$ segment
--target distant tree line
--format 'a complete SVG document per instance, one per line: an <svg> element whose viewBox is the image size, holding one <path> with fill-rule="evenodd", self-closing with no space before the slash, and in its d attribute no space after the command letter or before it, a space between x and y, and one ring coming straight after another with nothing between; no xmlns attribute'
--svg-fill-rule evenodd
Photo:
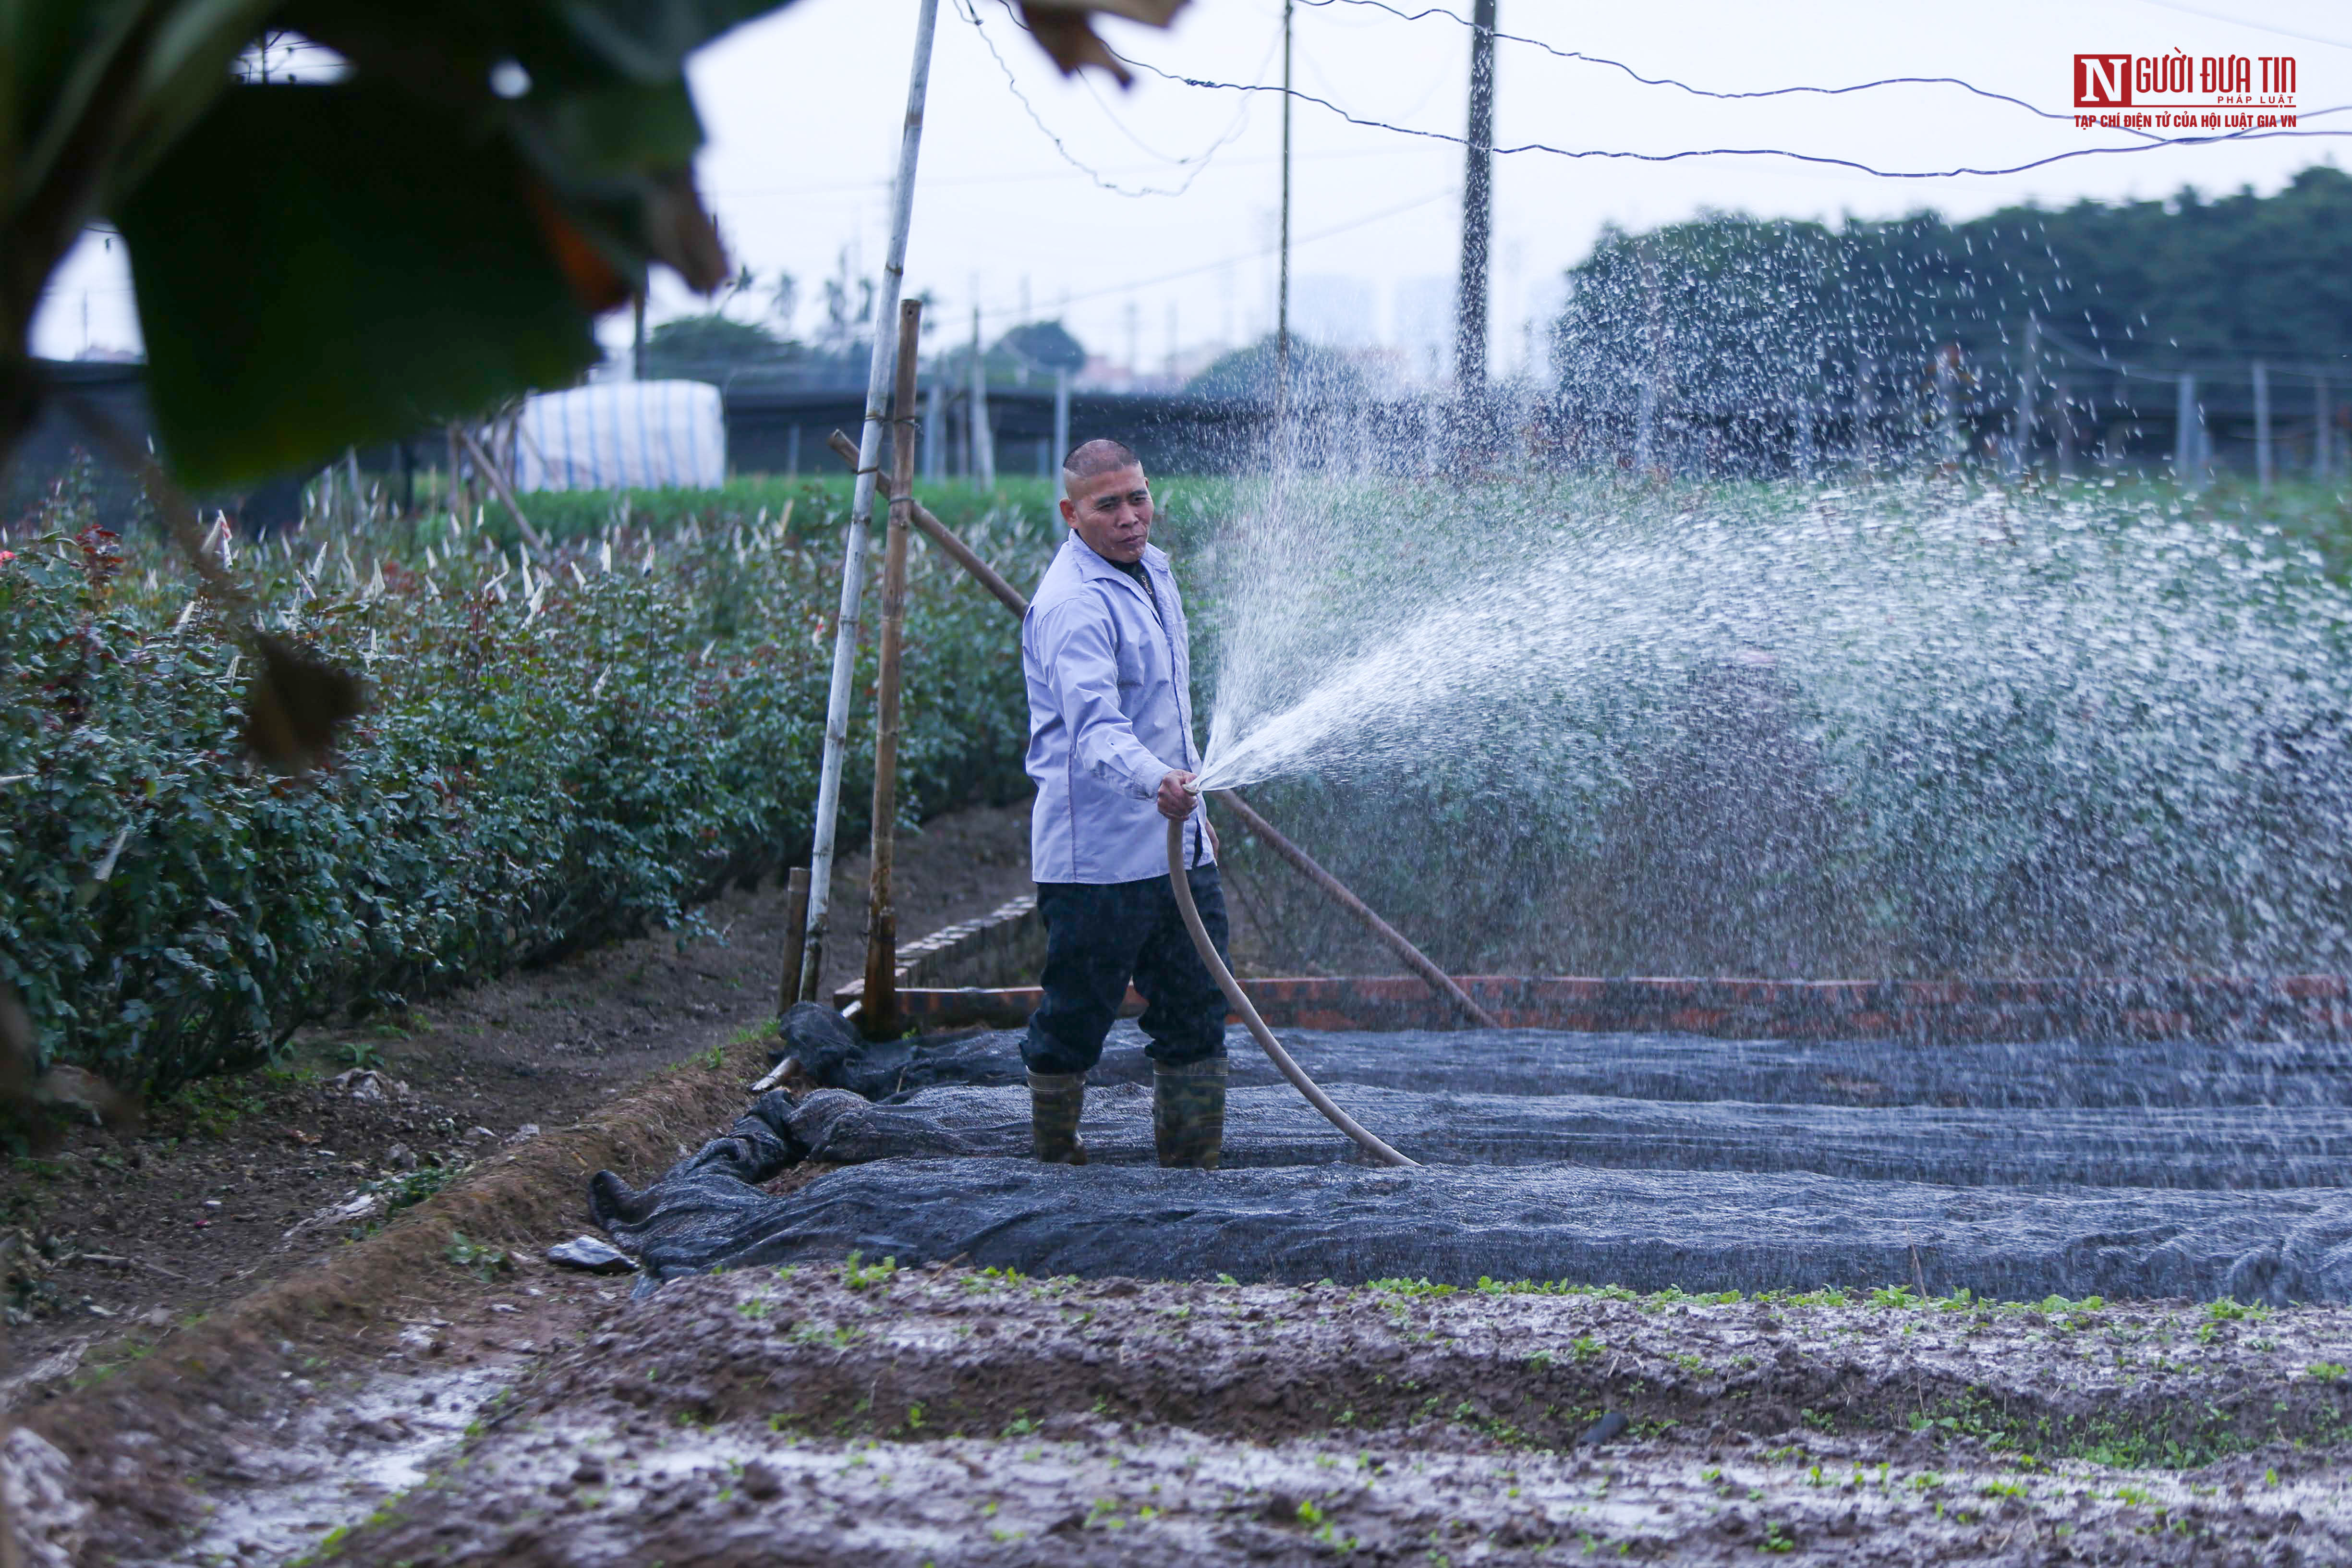
<svg viewBox="0 0 2352 1568"><path fill-rule="evenodd" d="M2107 357L2153 370L2260 358L2310 363L2352 354L2352 176L2326 164L2305 169L2273 196L2242 192L2210 201L2189 187L2166 201L2010 208L1958 224L1932 212L1837 226L1718 214L1636 235L1612 227L1568 275L1570 296L1554 334L1561 407L1572 423L1605 440L1688 444L1703 427L1717 444L1813 428L1818 411L1836 407L1851 417L1858 397L1896 419L1936 397L1934 362L1948 352L1966 395L2012 374L2028 316Z"/></svg>

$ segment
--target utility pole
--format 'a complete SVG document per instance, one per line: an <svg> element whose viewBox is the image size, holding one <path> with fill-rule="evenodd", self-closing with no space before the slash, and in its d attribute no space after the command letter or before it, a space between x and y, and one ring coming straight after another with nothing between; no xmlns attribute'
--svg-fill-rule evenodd
<svg viewBox="0 0 2352 1568"><path fill-rule="evenodd" d="M2272 410L2269 380L2265 363L2257 359L2252 365L2252 383L2255 409L2258 489L2266 495L2271 489L2273 474L2273 453L2272 438Z"/></svg>
<svg viewBox="0 0 2352 1568"><path fill-rule="evenodd" d="M1455 381L1465 404L1481 396L1486 379L1486 355L1494 105L1494 58L1496 0L1474 0L1471 51L1467 142L1463 204L1463 231L1457 307Z"/></svg>
<svg viewBox="0 0 2352 1568"><path fill-rule="evenodd" d="M1876 394L1874 360L1866 349L1857 356L1853 391L1853 457L1858 467L1865 475L1873 470L1875 461L1874 429L1876 418Z"/></svg>
<svg viewBox="0 0 2352 1568"><path fill-rule="evenodd" d="M1962 437L1959 429L1958 402L1960 347L1955 342L1946 344L1937 351L1935 366L1938 426L1943 462L1956 465L1963 456Z"/></svg>
<svg viewBox="0 0 2352 1568"><path fill-rule="evenodd" d="M1655 430L1665 356L1665 338L1663 325L1660 279L1654 246L1644 240L1642 247L1649 363L1641 380L1634 441L1633 469L1638 477L1646 478L1660 466L1656 447Z"/></svg>
<svg viewBox="0 0 2352 1568"><path fill-rule="evenodd" d="M643 366L646 345L646 306L645 290L641 287L633 297L633 348L630 376L633 381L646 380Z"/></svg>
<svg viewBox="0 0 2352 1568"><path fill-rule="evenodd" d="M2074 434L2071 380L2061 374L2054 382L2052 426L2060 478L2070 479L2074 477Z"/></svg>
<svg viewBox="0 0 2352 1568"><path fill-rule="evenodd" d="M2021 479L2028 466L2034 429L2038 347L2038 319L2029 312L2019 371L2008 468L2011 479Z"/></svg>
<svg viewBox="0 0 2352 1568"><path fill-rule="evenodd" d="M895 333L939 0L919 0L900 152L893 189L892 227L873 318L874 333L858 460L848 521L812 846L808 904L793 999L815 999L820 991L842 773L845 764L868 536L897 351Z"/></svg>
<svg viewBox="0 0 2352 1568"><path fill-rule="evenodd" d="M2183 373L2177 379L2176 440L2174 458L2177 482L2186 490L2194 492L2199 487L2200 447L2195 376Z"/></svg>
<svg viewBox="0 0 2352 1568"><path fill-rule="evenodd" d="M1290 269L1292 183L1292 41L1294 0L1283 0L1283 73L1280 201L1274 430L1277 470L1286 452L1286 433L1287 419L1290 347L1288 316Z"/></svg>
<svg viewBox="0 0 2352 1568"><path fill-rule="evenodd" d="M1070 373L1066 365L1056 368L1054 410L1054 461L1056 466L1066 460L1071 446L1070 423Z"/></svg>
<svg viewBox="0 0 2352 1568"><path fill-rule="evenodd" d="M982 346L980 310L976 303L973 309L971 361L970 416L971 476L982 488L993 490L996 480L993 443L987 408L985 361Z"/></svg>
<svg viewBox="0 0 2352 1568"><path fill-rule="evenodd" d="M935 485L945 479L946 431L944 403L944 387L936 365L925 401L924 428L920 444L920 453L926 482Z"/></svg>
<svg viewBox="0 0 2352 1568"><path fill-rule="evenodd" d="M2331 475L2333 441L2330 416L2332 411L2329 384L2324 375L2315 376L2313 413L2315 423L2312 470L2315 477L2324 479Z"/></svg>

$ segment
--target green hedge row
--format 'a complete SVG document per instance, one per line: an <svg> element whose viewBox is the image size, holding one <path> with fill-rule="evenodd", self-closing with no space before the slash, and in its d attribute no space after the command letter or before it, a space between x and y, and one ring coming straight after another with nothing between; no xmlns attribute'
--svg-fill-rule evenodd
<svg viewBox="0 0 2352 1568"><path fill-rule="evenodd" d="M806 856L838 582L840 506L820 488L796 504L791 528L707 507L671 530L583 530L546 574L446 517L232 547L235 569L266 606L266 623L366 671L372 701L337 766L309 784L272 779L246 764L236 737L250 665L151 529L119 538L95 525L84 486L67 480L39 515L18 522L0 572L0 968L33 1012L45 1054L154 1091L268 1054L306 1020L468 979L681 916L698 898ZM901 798L910 817L965 798L1015 795L1024 739L1016 639L1003 611L920 547L910 575ZM997 507L978 531L1015 580L1033 581L1060 531L1041 508ZM844 797L844 835L860 833L870 788L870 699L860 703Z"/></svg>
<svg viewBox="0 0 2352 1568"><path fill-rule="evenodd" d="M551 542L565 542L594 536L614 526L664 531L690 525L705 530L766 526L785 519L796 538L832 533L849 508L851 481L845 473L805 477L751 475L732 479L718 489L652 489L536 492L521 500L534 530ZM918 498L946 524L977 543L1008 530L1013 540L1034 542L1045 532L1057 540L1061 530L1053 521L1059 486L1034 478L1007 478L991 489L960 479L918 487ZM1155 479L1155 492L1178 537L1186 524L1229 510L1234 483L1222 478ZM499 542L511 545L520 537L508 508L495 501L481 508L482 523ZM433 503L432 485L420 482L420 503Z"/></svg>

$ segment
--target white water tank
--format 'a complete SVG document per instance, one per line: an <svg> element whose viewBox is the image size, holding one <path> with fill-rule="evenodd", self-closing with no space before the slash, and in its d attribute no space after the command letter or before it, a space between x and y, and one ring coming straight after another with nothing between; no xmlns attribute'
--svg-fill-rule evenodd
<svg viewBox="0 0 2352 1568"><path fill-rule="evenodd" d="M601 384L529 397L518 421L511 458L516 487L520 491L609 489L716 488L724 482L727 466L722 398L719 387L700 381L662 380Z"/></svg>

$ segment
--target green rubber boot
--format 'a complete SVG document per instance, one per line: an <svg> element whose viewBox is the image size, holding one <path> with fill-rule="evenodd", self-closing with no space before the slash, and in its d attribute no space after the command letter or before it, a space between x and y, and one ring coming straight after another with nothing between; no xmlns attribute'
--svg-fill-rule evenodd
<svg viewBox="0 0 2352 1568"><path fill-rule="evenodd" d="M1213 1171L1219 1167L1223 1130L1228 1069L1227 1060L1221 1057L1174 1067L1156 1065L1153 1104L1153 1129L1159 1164L1164 1168L1195 1168Z"/></svg>
<svg viewBox="0 0 2352 1568"><path fill-rule="evenodd" d="M1040 1162L1082 1165L1087 1163L1087 1149L1077 1133L1084 1096L1085 1074L1043 1074L1031 1069L1027 1076L1032 1097L1034 1152Z"/></svg>

